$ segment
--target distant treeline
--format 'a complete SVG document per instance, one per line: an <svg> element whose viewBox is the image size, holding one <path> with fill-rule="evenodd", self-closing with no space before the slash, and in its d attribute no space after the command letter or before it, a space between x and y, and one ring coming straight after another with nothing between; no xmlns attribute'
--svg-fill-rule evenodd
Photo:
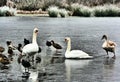
<svg viewBox="0 0 120 82"><path fill-rule="evenodd" d="M53 5L61 7L65 7L65 8L69 6L69 5L73 3L77 3L87 6L91 6L89 7L95 6L107 4L118 4L120 1L120 0L10 0L14 2L15 2L18 9L27 10L36 10L41 8L42 10L46 10L49 6ZM5 1L8 1L6 0L0 0L0 6L5 4Z"/></svg>
<svg viewBox="0 0 120 82"><path fill-rule="evenodd" d="M0 6L2 6L6 5L7 0L0 0Z"/></svg>

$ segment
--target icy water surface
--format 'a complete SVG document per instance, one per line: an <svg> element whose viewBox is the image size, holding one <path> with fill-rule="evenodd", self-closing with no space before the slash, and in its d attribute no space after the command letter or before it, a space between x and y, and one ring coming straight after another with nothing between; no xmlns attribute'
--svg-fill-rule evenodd
<svg viewBox="0 0 120 82"><path fill-rule="evenodd" d="M42 50L42 52L38 54L40 55L42 60L41 63L36 65L38 74L38 78L37 81L40 82L119 82L120 80L120 54L119 56L120 50L120 18L81 18L77 17L63 18L58 18L38 17L1 17L0 20L0 45L6 48L6 51L3 53L7 55L7 49L6 42L7 40L11 40L14 44L16 47L18 43L22 43L23 45L23 39L26 38L30 40L31 40L32 36L32 31L34 27L38 27L39 29L38 39L38 43ZM17 60L15 60L9 65L9 69L0 69L0 82L30 82L30 80L26 80L21 77L22 73L20 65L17 62ZM65 37L71 37L72 43L72 49L80 49L84 51L92 56L96 57L95 58L91 60L74 60L64 59L64 55L66 48L66 44L64 40ZM105 58L106 54L104 50L101 47L102 43L101 38L103 34L107 34L111 40L115 41L117 43L116 54L117 58L115 60L111 58L112 54L110 54L110 58ZM53 47L48 48L45 44L47 40L53 40L58 43L62 45L63 49L57 52L56 51Z"/></svg>

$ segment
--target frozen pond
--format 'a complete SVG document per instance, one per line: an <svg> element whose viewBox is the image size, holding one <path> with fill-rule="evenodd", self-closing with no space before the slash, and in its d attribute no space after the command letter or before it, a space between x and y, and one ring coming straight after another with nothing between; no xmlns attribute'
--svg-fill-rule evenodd
<svg viewBox="0 0 120 82"><path fill-rule="evenodd" d="M18 42L23 44L23 39L26 38L30 40L31 40L32 36L32 31L34 27L38 27L39 29L38 39L38 43L42 50L42 52L38 54L40 55L42 60L40 64L37 65L37 69L40 74L39 73L38 81L41 82L119 82L120 80L120 54L119 56L120 50L120 22L120 18L81 18L77 17L63 18L58 18L38 17L1 17L0 20L0 46L2 46L6 48L6 50L3 54L7 54L7 49L6 40L10 40L17 46ZM71 37L72 43L72 49L80 49L84 51L92 56L96 57L95 58L91 60L74 60L64 59L64 55L66 48L66 44L64 40L65 37ZM21 73L19 66L20 65L14 62L10 65L9 69L2 70L1 68L0 73L0 82L24 82L24 80L20 77ZM117 58L115 60L111 58L108 59L105 57L106 55L105 51L101 48L103 41L102 42L101 39L103 34L107 34L111 40L115 41L117 43L116 54ZM49 49L45 44L47 40L53 40L58 43L62 45L63 49L58 53L56 53L56 50L52 47ZM41 75L41 72L45 72L45 74ZM112 56L111 52L109 56Z"/></svg>

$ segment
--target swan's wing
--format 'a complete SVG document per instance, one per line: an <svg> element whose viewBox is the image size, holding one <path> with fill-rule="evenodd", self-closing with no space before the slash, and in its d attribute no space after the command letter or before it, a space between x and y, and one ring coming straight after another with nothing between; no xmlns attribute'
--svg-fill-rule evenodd
<svg viewBox="0 0 120 82"><path fill-rule="evenodd" d="M86 53L81 50L73 50L67 54L66 55L67 58L92 58L92 56L90 56Z"/></svg>
<svg viewBox="0 0 120 82"><path fill-rule="evenodd" d="M111 46L116 46L116 43L112 41L108 41L108 45Z"/></svg>

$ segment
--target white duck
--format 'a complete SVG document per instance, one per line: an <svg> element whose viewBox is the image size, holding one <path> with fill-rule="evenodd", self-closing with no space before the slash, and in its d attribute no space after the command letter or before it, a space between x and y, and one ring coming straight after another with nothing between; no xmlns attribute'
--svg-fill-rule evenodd
<svg viewBox="0 0 120 82"><path fill-rule="evenodd" d="M103 35L102 39L105 39L104 43L103 43L102 47L106 51L107 55L109 55L108 52L112 52L114 54L114 56L113 56L114 59L116 56L115 56L115 47L116 47L116 43L112 41L109 40L109 41L107 35ZM109 56L108 57L109 57Z"/></svg>
<svg viewBox="0 0 120 82"><path fill-rule="evenodd" d="M22 55L30 56L34 56L39 50L39 47L37 43L37 38L38 32L38 28L34 28L33 33L32 43L30 43L24 46L22 50Z"/></svg>
<svg viewBox="0 0 120 82"><path fill-rule="evenodd" d="M67 43L67 48L65 54L65 58L75 58L86 59L93 58L93 56L90 56L86 53L81 50L71 50L71 41L70 37L66 37L65 40Z"/></svg>

